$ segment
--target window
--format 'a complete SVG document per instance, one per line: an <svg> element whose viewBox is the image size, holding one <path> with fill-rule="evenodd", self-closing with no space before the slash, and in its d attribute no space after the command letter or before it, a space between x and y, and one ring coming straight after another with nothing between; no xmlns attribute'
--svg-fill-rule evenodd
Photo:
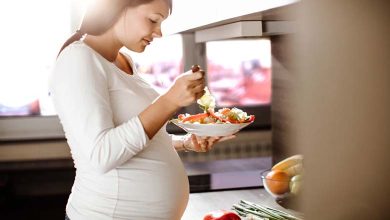
<svg viewBox="0 0 390 220"><path fill-rule="evenodd" d="M0 3L0 23L4 30L8 30L8 34L2 36L6 38L0 42L1 47L0 56L8 62L2 63L2 70L0 74L0 116L55 115L55 111L47 93L47 79L59 49L65 41L77 27L84 7L89 2L85 0L59 0L55 1L47 0L39 0L35 1L23 0L21 1L6 1L6 3ZM164 91L178 74L183 72L182 43L180 35L174 35L155 40L142 55L130 52L141 74L160 92Z"/></svg>
<svg viewBox="0 0 390 220"><path fill-rule="evenodd" d="M265 38L237 38L239 39L229 40L210 41L205 43L206 51L205 58L207 65L208 86L211 93L216 99L217 108L228 107L237 107L245 111L249 114L255 115L256 119L253 124L244 129L270 129L271 125L271 58L271 43L269 39Z"/></svg>
<svg viewBox="0 0 390 220"><path fill-rule="evenodd" d="M25 0L18 1L6 1L0 3L0 24L6 34L2 35L0 55L3 60L0 73L0 127L5 129L0 129L0 140L42 139L53 138L62 138L64 134L53 106L48 94L47 80L56 58L59 49L65 41L77 28L81 20L85 7L91 0L39 0L35 1ZM140 72L148 80L161 92L166 89L177 75L183 72L182 40L180 35L174 35L155 40L143 54L131 54Z"/></svg>
<svg viewBox="0 0 390 220"><path fill-rule="evenodd" d="M71 4L70 0L38 0L34 1L26 0L18 1L2 1L0 4L0 25L3 31L2 38L0 42L0 56L2 60L0 76L0 116L21 115L50 115L54 114L52 106L47 93L47 78L58 51L62 44L71 32Z"/></svg>
<svg viewBox="0 0 390 220"><path fill-rule="evenodd" d="M216 99L217 105L221 107L240 106L247 106L268 105L271 101L271 56L270 41L267 39L260 39L256 40L230 40L210 42L206 43L208 83L210 91Z"/></svg>

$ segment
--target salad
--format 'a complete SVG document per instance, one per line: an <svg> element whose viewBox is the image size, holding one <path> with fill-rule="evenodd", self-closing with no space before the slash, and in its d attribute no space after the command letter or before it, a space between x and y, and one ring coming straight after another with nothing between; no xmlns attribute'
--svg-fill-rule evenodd
<svg viewBox="0 0 390 220"><path fill-rule="evenodd" d="M254 121L255 117L254 115L249 115L245 112L238 108L222 108L215 112L215 98L212 96L207 87L205 89L205 93L200 99L196 100L200 107L200 108L205 112L193 115L189 114L182 114L178 115L177 121L181 123L206 124L232 124L249 123Z"/></svg>

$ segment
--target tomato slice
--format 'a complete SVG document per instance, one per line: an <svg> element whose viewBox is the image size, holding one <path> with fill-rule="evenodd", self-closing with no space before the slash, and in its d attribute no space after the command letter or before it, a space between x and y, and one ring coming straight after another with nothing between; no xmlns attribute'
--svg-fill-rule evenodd
<svg viewBox="0 0 390 220"><path fill-rule="evenodd" d="M183 120L186 116L183 114L179 114L178 117L179 120Z"/></svg>

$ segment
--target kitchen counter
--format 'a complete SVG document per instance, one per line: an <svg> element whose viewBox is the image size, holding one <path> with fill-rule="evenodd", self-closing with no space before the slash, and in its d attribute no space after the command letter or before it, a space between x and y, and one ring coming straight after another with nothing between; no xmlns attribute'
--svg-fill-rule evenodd
<svg viewBox="0 0 390 220"><path fill-rule="evenodd" d="M271 166L272 157L260 157L256 158L234 159L192 163L184 163L189 178L190 186L190 199L185 213L182 219L192 220L201 219L208 211L223 209L230 209L233 204L237 203L242 199L257 203L274 207L282 210L286 210L278 205L273 198L264 191L260 177L261 172ZM0 194L12 196L11 198L6 197L0 198L0 212L4 211L2 205L7 204L6 210L10 218L8 219L24 219L29 216L36 216L30 219L57 219L62 218L61 214L67 200L69 192L74 180L74 172L72 160L62 160L50 164L30 162L22 167L29 170L22 170L20 165L8 164L3 168L9 170L8 175L1 175L1 168L0 171L0 187ZM47 210L45 214L47 218L41 216L39 210L43 207Z"/></svg>
<svg viewBox="0 0 390 220"><path fill-rule="evenodd" d="M230 210L233 204L237 204L241 200L245 200L259 204L279 209L280 210L289 213L298 217L302 217L302 214L292 210L286 209L281 206L262 188L255 189L245 189L239 190L219 191L213 192L195 193L191 193L187 207L187 208L181 220L202 220L204 215L209 212L215 210L223 209Z"/></svg>

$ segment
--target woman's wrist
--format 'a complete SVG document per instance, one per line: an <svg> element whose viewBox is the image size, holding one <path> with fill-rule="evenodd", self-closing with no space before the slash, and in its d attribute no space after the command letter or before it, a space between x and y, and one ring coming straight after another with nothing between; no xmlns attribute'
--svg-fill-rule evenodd
<svg viewBox="0 0 390 220"><path fill-rule="evenodd" d="M182 149L186 152L192 151L192 150L188 143L188 139L191 138L191 134L185 134L187 135L183 135L181 138L182 142Z"/></svg>
<svg viewBox="0 0 390 220"><path fill-rule="evenodd" d="M174 109L175 112L182 107L178 105L172 100L171 99L168 93L164 93L166 94L162 94L159 98L159 100L160 100L168 107Z"/></svg>
<svg viewBox="0 0 390 220"><path fill-rule="evenodd" d="M177 152L178 151L184 151L186 152L191 151L188 141L189 135L188 137L188 133L187 135L172 135L173 145Z"/></svg>

